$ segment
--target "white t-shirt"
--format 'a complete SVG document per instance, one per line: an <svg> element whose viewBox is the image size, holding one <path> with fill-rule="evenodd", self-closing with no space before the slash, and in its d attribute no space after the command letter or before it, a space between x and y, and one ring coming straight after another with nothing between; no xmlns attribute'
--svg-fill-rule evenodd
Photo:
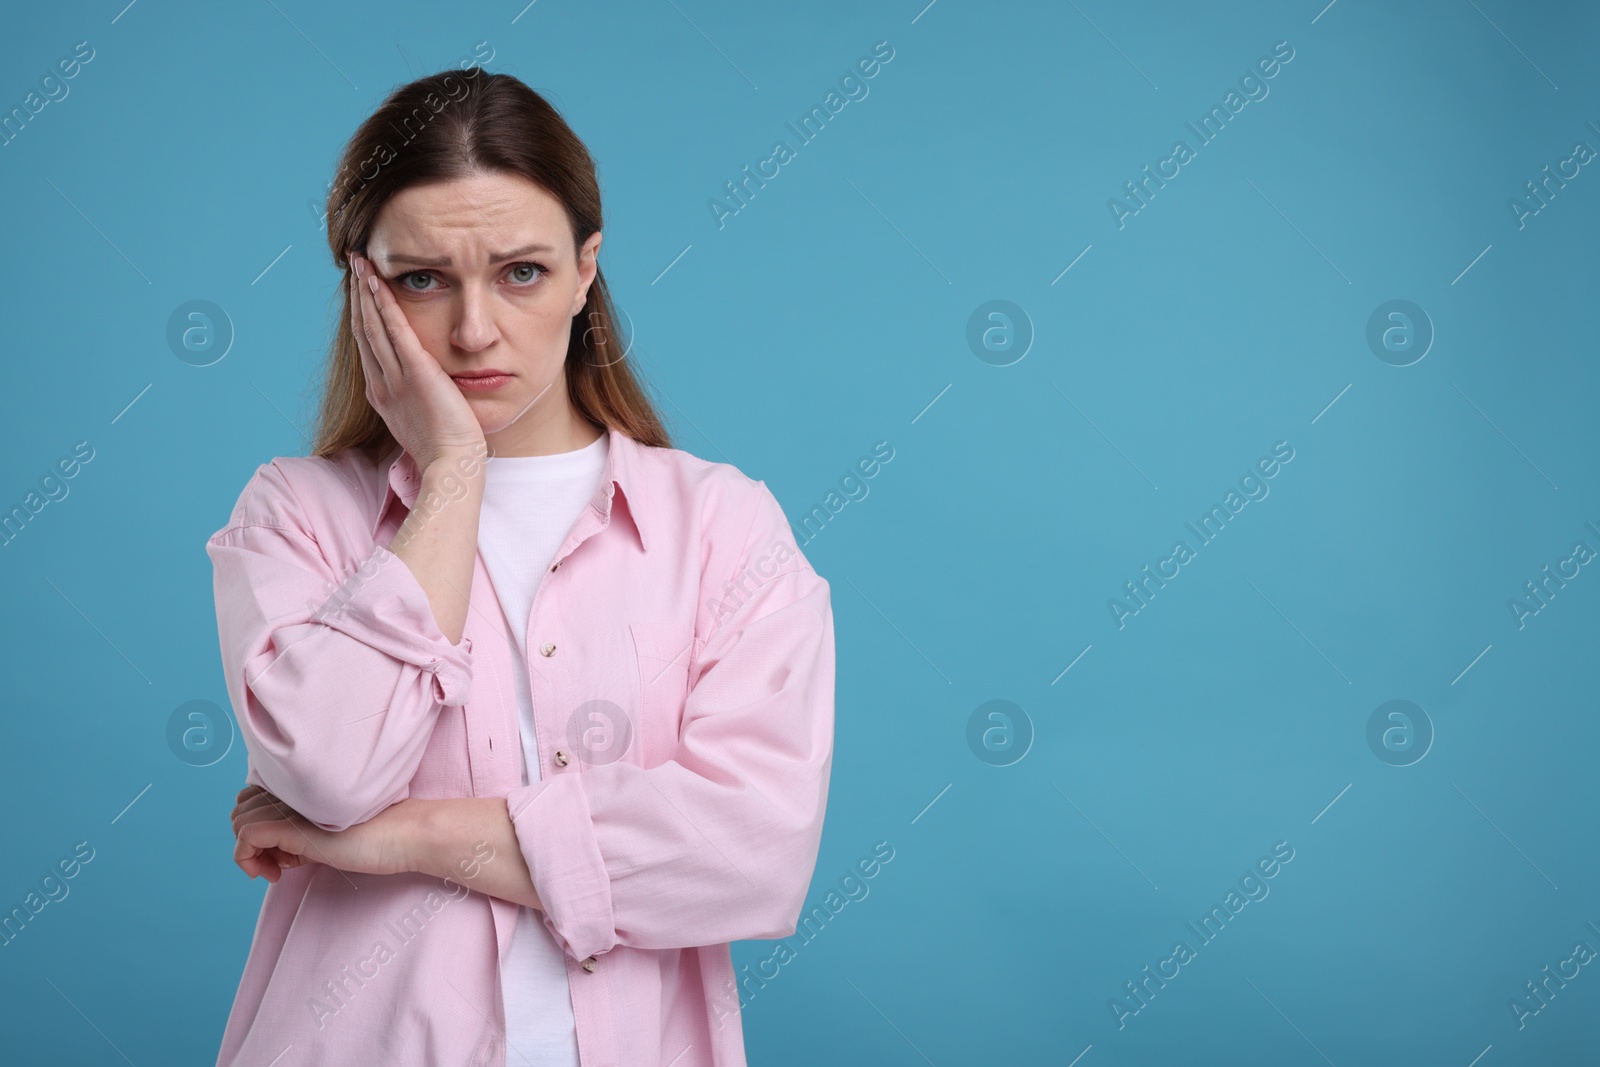
<svg viewBox="0 0 1600 1067"><path fill-rule="evenodd" d="M607 457L608 435L604 433L590 445L570 452L528 457L494 457L488 460L477 546L522 653L522 669L515 674L525 769L523 785L540 772L526 664L526 628L534 596L559 547L598 488ZM500 961L509 1067L580 1067L565 956L540 917L523 905L506 957Z"/></svg>

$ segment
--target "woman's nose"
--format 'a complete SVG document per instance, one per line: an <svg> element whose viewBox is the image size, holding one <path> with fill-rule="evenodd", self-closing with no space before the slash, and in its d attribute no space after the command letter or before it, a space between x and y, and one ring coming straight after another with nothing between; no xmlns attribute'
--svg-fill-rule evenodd
<svg viewBox="0 0 1600 1067"><path fill-rule="evenodd" d="M480 350L495 340L495 328L492 318L488 295L472 287L468 287L463 290L457 314L454 342L459 348L470 351Z"/></svg>

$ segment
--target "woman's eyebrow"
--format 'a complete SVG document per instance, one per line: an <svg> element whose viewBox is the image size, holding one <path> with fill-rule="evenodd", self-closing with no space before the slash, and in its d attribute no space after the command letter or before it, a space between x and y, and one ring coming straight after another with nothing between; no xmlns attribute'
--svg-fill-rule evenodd
<svg viewBox="0 0 1600 1067"><path fill-rule="evenodd" d="M431 267L450 267L453 261L448 257L429 259L405 253L391 253L385 258L392 264L404 263L416 266ZM490 263L495 264L538 252L549 253L554 252L554 247L541 243L534 243L502 253L491 254Z"/></svg>

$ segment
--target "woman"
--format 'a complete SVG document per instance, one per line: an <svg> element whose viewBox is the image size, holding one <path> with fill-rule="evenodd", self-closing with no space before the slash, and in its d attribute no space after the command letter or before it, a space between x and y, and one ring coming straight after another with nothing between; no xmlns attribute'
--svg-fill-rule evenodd
<svg viewBox="0 0 1600 1067"><path fill-rule="evenodd" d="M602 216L593 162L548 102L513 77L472 69L422 78L395 91L350 140L326 208L330 249L350 271L312 456L277 458L255 470L225 526L210 538L222 661L251 767L233 815L238 865L270 883L222 1045L218 1065L434 1064L728 1067L746 1062L728 942L793 934L817 856L832 755L834 647L829 587L801 556L781 509L764 483L674 449L618 345L613 312L597 262Z"/></svg>

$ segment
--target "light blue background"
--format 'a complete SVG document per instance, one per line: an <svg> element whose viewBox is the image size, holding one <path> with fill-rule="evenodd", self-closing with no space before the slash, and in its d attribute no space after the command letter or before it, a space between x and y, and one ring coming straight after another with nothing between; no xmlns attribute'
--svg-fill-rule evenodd
<svg viewBox="0 0 1600 1067"><path fill-rule="evenodd" d="M314 214L343 141L393 86L492 47L490 64L547 93L599 159L608 218L602 263L680 446L765 480L796 523L881 439L896 455L804 550L833 588L838 653L836 754L813 903L883 840L896 857L747 1004L743 1023L752 1064L1581 1064L1600 1055L1600 969L1589 965L1520 1030L1508 1002L1582 940L1600 950L1600 869L1594 849L1597 578L1587 566L1520 630L1507 602L1580 539L1600 549L1594 321L1600 171L1590 164L1519 230L1507 201L1581 140L1600 150L1594 5L1480 0L1380 3L828 3L786 7L701 0L615 4L210 4L114 0L11 12L0 46L0 110L9 110L81 39L96 56L0 155L6 350L0 507L10 509L81 439L96 456L0 555L7 690L0 797L7 842L0 907L9 910L80 839L96 856L0 955L0 1046L13 1063L212 1063L265 889L232 866L227 816L245 769L242 743L212 767L188 767L167 748L166 720L186 700L226 704L205 546L259 462L304 451L338 277ZM1270 487L1120 630L1106 604L1280 440L1295 450ZM706 205L882 39L895 49L870 86L720 231ZM1120 1030L1109 1005L1280 841L1296 850L1269 888ZM1106 204L1282 40L1295 58L1120 230ZM193 298L222 305L238 332L229 354L208 368L181 363L163 338L172 309ZM1420 304L1437 333L1425 359L1395 368L1366 346L1368 316L1392 298ZM1037 336L1019 363L993 367L966 346L968 316L993 298L1024 308ZM1437 735L1420 763L1389 766L1365 740L1373 709L1398 697L1423 707ZM967 746L968 719L993 698L1019 704L1035 734L1024 759L996 768ZM740 943L734 961L755 967L776 945Z"/></svg>

